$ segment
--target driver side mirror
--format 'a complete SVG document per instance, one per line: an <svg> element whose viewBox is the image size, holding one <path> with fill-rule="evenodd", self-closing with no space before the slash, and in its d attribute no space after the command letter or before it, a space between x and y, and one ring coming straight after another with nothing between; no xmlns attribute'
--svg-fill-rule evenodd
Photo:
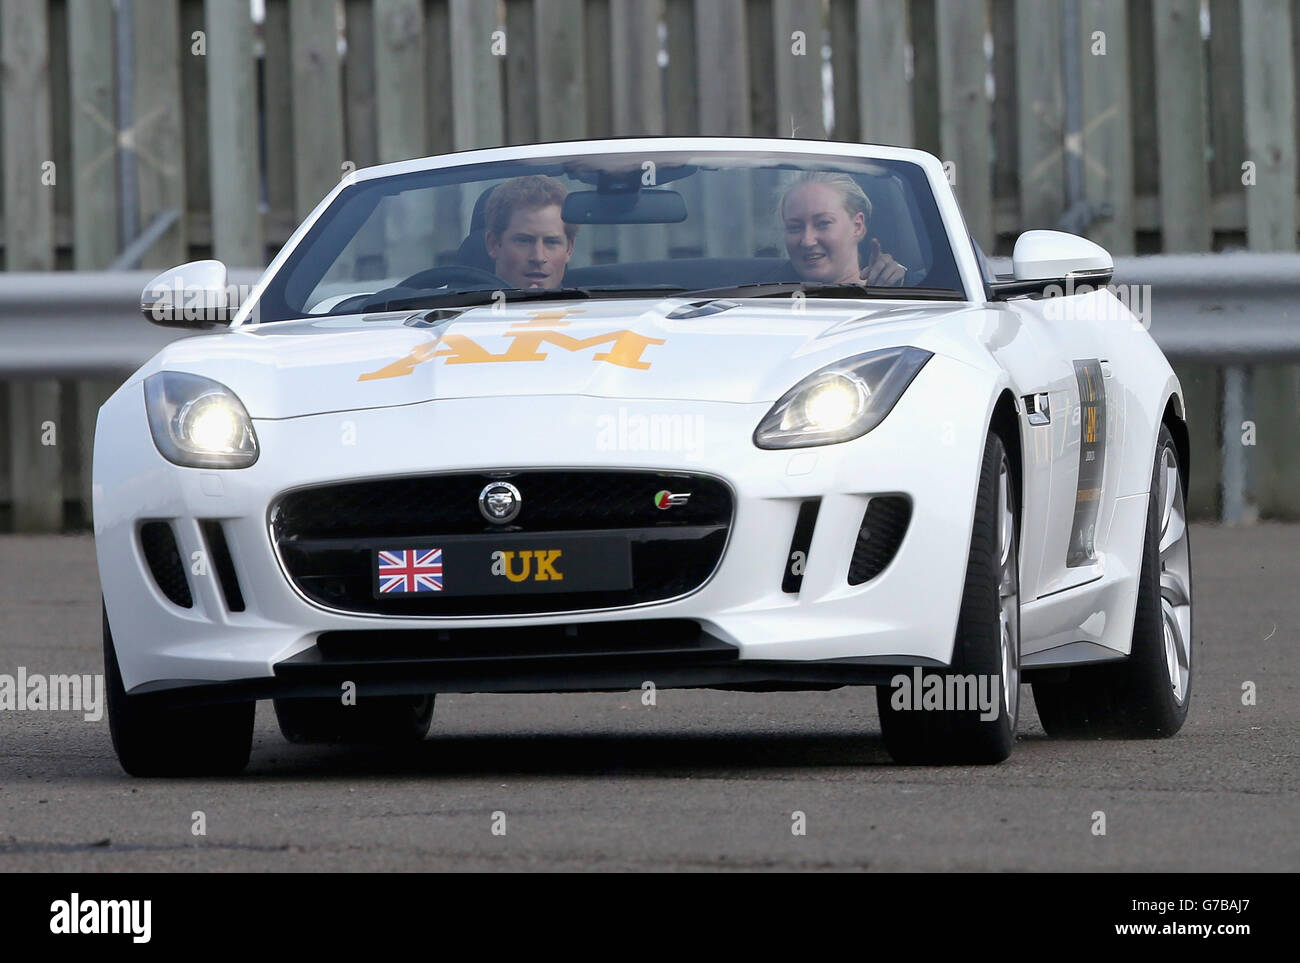
<svg viewBox="0 0 1300 963"><path fill-rule="evenodd" d="M227 323L238 309L238 304L231 301L226 264L218 260L209 259L186 263L159 274L146 285L141 296L141 311L148 320L161 326L187 328L208 328Z"/></svg>
<svg viewBox="0 0 1300 963"><path fill-rule="evenodd" d="M1109 283L1113 275L1113 260L1106 250L1088 239L1064 232L1045 230L1032 230L1021 234L1017 240L1012 254L1013 270L1012 280L1003 276L991 285L994 301L1027 294L1041 294L1051 285L1066 287L1068 283L1085 283L1095 286L1103 286Z"/></svg>

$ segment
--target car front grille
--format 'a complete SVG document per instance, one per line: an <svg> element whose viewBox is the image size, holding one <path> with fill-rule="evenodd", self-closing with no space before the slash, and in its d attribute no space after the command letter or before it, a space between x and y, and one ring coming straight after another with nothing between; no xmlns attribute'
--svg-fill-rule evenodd
<svg viewBox="0 0 1300 963"><path fill-rule="evenodd" d="M361 613L412 616L510 615L621 607L669 599L691 592L707 581L721 560L732 520L733 498L727 483L711 475L648 471L550 470L542 471L436 474L335 484L290 491L273 504L270 517L271 534L290 579L307 598L325 607ZM444 595L440 591L374 596L374 552L399 548L413 540L429 546L443 537L491 543L508 537L546 535L614 535L630 545L632 587L605 591L560 591L543 594ZM507 525L489 523L479 511L478 498L485 486L496 481L507 481L522 494L522 511ZM655 506L657 492L690 493L689 501L664 509Z"/></svg>

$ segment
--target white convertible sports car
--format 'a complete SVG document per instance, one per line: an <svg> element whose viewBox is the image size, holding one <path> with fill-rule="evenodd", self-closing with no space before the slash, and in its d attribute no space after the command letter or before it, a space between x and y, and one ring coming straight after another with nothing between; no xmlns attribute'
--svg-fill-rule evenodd
<svg viewBox="0 0 1300 963"><path fill-rule="evenodd" d="M1011 276L995 276L968 232L940 161L920 151L841 143L738 138L640 138L474 150L350 173L292 235L252 291L239 298L219 261L194 262L161 275L144 291L143 310L155 323L221 330L171 343L125 382L99 412L94 457L94 512L113 741L123 767L133 775L238 772L248 763L255 700L272 698L282 732L294 741L394 742L425 737L437 692L545 692L707 687L750 691L875 686L885 745L899 762L997 763L1011 752L1024 681L1050 735L1167 736L1179 730L1189 706L1192 649L1190 562L1184 502L1189 445L1182 391L1170 365L1110 281L1111 257L1082 237L1032 230L1016 242Z"/></svg>

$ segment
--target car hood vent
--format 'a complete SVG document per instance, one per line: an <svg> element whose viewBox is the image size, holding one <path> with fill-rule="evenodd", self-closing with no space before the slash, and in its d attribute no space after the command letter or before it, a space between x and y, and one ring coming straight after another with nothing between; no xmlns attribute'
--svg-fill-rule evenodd
<svg viewBox="0 0 1300 963"><path fill-rule="evenodd" d="M691 302L668 313L665 317L672 320L678 320L699 318L717 314L740 306L737 302L725 300L713 300Z"/></svg>

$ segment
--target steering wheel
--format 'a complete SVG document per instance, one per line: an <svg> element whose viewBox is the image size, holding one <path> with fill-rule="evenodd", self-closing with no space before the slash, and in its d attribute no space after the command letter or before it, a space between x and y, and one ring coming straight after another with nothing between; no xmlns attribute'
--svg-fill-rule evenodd
<svg viewBox="0 0 1300 963"><path fill-rule="evenodd" d="M397 287L403 288L424 289L436 288L459 282L465 282L494 289L507 289L513 287L507 282L493 272L468 265L444 265L423 270L401 281Z"/></svg>

